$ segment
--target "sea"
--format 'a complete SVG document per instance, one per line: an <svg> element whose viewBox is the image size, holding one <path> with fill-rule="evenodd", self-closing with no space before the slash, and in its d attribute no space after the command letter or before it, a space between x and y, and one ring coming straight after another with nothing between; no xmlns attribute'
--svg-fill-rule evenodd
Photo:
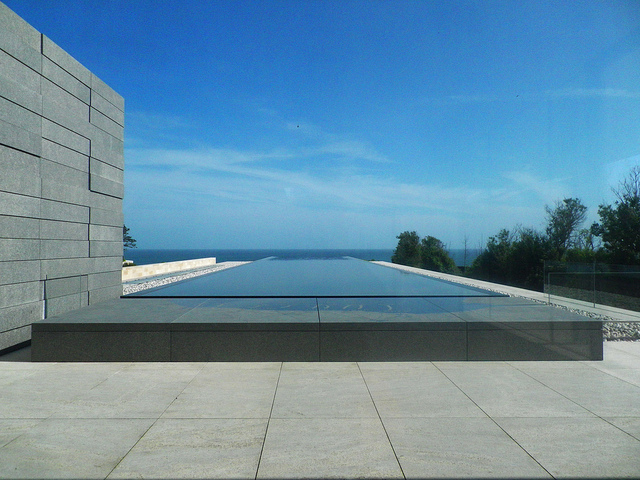
<svg viewBox="0 0 640 480"><path fill-rule="evenodd" d="M125 249L125 258L132 261L137 265L143 265L211 257L216 257L217 263L232 261L253 261L268 257L276 257L284 259L323 258L332 258L344 256L348 256L365 260L373 260L390 262L394 249L139 249ZM466 266L470 265L481 251L477 249L467 249L466 255L464 249L450 249L449 253L458 266L464 266L466 257Z"/></svg>

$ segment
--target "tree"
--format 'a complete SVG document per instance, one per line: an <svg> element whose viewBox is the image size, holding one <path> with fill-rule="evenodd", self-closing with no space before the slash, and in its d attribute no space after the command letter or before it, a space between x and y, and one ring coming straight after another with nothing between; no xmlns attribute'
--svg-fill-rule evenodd
<svg viewBox="0 0 640 480"><path fill-rule="evenodd" d="M417 267L421 267L420 244L420 239L418 235L415 231L406 231L395 237L399 239L398 244L393 254L391 259L393 263Z"/></svg>
<svg viewBox="0 0 640 480"><path fill-rule="evenodd" d="M454 261L450 256L446 249L444 244L438 239L432 236L428 236L423 238L420 245L421 268L447 273L457 273L457 268Z"/></svg>
<svg viewBox="0 0 640 480"><path fill-rule="evenodd" d="M124 225L123 226L123 245L124 249L131 248L137 248L136 241L129 233L130 229Z"/></svg>
<svg viewBox="0 0 640 480"><path fill-rule="evenodd" d="M478 257L473 262L468 272L470 277L501 283L506 283L508 277L507 272L508 268L509 256L514 239L512 234L507 229L502 229L497 235L489 237L486 245Z"/></svg>
<svg viewBox="0 0 640 480"><path fill-rule="evenodd" d="M549 259L552 248L546 235L529 228L516 227L514 234L503 228L497 235L490 237L485 248L472 264L468 272L469 277L541 291L543 290L543 278L544 260Z"/></svg>
<svg viewBox="0 0 640 480"><path fill-rule="evenodd" d="M562 260L568 250L575 246L579 227L584 221L586 217L587 207L583 205L579 198L565 198L562 202L558 201L553 209L548 206L544 207L547 213L548 224L546 231L550 244L555 251L558 260Z"/></svg>
<svg viewBox="0 0 640 480"><path fill-rule="evenodd" d="M640 166L636 166L630 172L627 178L623 180L618 188L612 190L617 198L614 205L600 205L598 211L601 223L594 223L591 228L591 232L595 235L601 237L603 246L609 261L613 263L634 264L640 264Z"/></svg>
<svg viewBox="0 0 640 480"><path fill-rule="evenodd" d="M449 273L457 273L457 268L454 261L449 255L443 242L432 236L427 236L421 240L415 231L406 231L397 236L399 240L391 260L394 263Z"/></svg>

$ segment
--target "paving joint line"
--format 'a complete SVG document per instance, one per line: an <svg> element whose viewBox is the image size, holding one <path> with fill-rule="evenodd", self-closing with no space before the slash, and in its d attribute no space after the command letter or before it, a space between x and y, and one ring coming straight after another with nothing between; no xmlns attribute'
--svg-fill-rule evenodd
<svg viewBox="0 0 640 480"><path fill-rule="evenodd" d="M443 375L457 388L488 418L524 452L549 475L553 479L557 478L547 469L530 453L510 434L491 416L476 402L459 386L444 372L432 361L432 365Z"/></svg>
<svg viewBox="0 0 640 480"><path fill-rule="evenodd" d="M366 380L358 362L356 362L359 372L367 390L379 420L384 431L397 463L401 473L403 480L407 478L405 474L392 441L391 441L390 437L380 413L373 397L370 390Z"/></svg>
<svg viewBox="0 0 640 480"><path fill-rule="evenodd" d="M158 421L166 412L169 408L186 389L193 381L202 371L204 368L203 364L198 371L193 376L182 389L175 397L164 409L155 419L151 424L144 432L134 443L121 458L117 461L115 465L104 478L107 480L115 470L131 452L135 448L151 429L156 425Z"/></svg>
<svg viewBox="0 0 640 480"><path fill-rule="evenodd" d="M634 439L640 441L640 438L633 435L626 431L609 421L605 418L582 405L550 386L545 384L540 380L536 378L524 371L515 366L510 364L514 368L535 381L573 403L593 415L597 418L603 421L624 433ZM584 365L595 370L636 387L640 388L636 385L609 374L589 365ZM574 418L573 416L568 418Z"/></svg>
<svg viewBox="0 0 640 480"><path fill-rule="evenodd" d="M274 407L282 371L284 362L280 362L280 366L278 378L275 387L271 406L265 429L265 431L256 468L256 472L253 480L257 480L266 441L269 427Z"/></svg>

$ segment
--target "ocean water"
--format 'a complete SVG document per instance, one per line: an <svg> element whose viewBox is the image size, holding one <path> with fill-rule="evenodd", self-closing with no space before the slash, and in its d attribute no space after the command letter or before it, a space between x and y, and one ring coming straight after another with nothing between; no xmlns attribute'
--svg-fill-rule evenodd
<svg viewBox="0 0 640 480"><path fill-rule="evenodd" d="M365 260L374 260L390 262L394 249L264 249L256 250L230 249L129 249L125 251L125 258L132 261L138 265L143 265L210 257L216 257L218 263L229 261L251 261L273 256L286 259L325 258L348 256ZM452 249L449 253L459 266L463 265L464 257L464 249ZM470 265L473 260L480 252L476 249L467 249L467 265Z"/></svg>

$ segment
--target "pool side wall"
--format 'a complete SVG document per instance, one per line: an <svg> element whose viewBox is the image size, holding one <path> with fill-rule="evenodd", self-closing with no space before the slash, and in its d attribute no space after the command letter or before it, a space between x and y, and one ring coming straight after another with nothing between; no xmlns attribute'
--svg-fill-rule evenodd
<svg viewBox="0 0 640 480"><path fill-rule="evenodd" d="M417 321L368 321L356 315L345 321L332 321L328 312L302 306L294 312L268 309L207 307L200 299L178 299L119 299L34 323L33 330L32 361L77 362L125 361L129 362L176 361L270 362L275 361L313 361L334 362L357 361L470 361L547 360L603 360L602 322L590 320L543 305L535 305L514 310L508 306L522 303L512 298L502 299L503 306L511 311L505 315L494 313L494 320L481 321L447 320L439 313L426 313ZM490 304L486 309L458 314L479 318L502 307ZM304 299L312 305L316 304L315 299ZM548 321L533 320L537 317L552 319Z"/></svg>
<svg viewBox="0 0 640 480"><path fill-rule="evenodd" d="M123 177L124 99L46 36L35 29L0 1L0 352L22 344L31 340L31 324L48 316L60 314L108 299L116 298L121 294Z"/></svg>

